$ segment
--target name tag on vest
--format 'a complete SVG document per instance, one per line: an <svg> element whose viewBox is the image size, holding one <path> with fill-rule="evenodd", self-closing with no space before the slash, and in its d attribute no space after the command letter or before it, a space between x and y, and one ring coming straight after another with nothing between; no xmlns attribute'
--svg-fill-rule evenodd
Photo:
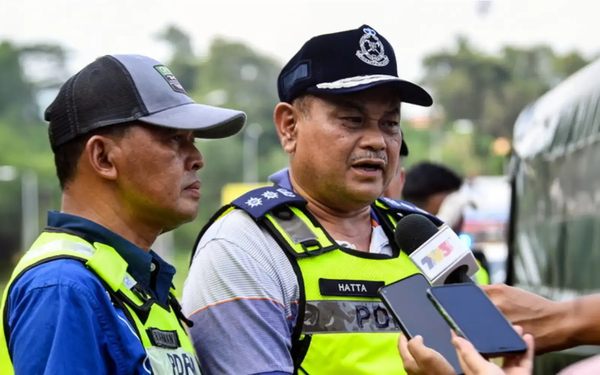
<svg viewBox="0 0 600 375"><path fill-rule="evenodd" d="M176 331L167 331L161 330L154 328L148 328L147 332L151 342L154 346L171 349L176 349L180 347L179 339Z"/></svg>
<svg viewBox="0 0 600 375"><path fill-rule="evenodd" d="M342 296L365 297L378 297L377 291L381 287L385 285L385 282L375 281L351 280L338 280L319 278L319 287L321 295L326 296Z"/></svg>

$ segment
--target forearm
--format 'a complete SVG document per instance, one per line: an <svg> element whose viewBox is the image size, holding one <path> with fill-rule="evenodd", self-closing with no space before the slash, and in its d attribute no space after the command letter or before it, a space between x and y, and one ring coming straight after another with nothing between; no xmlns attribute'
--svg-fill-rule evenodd
<svg viewBox="0 0 600 375"><path fill-rule="evenodd" d="M545 334L536 335L536 350L537 354L541 354L553 351L563 350L582 345L600 345L600 295L592 295L564 302L557 302L548 318L548 329Z"/></svg>
<svg viewBox="0 0 600 375"><path fill-rule="evenodd" d="M566 348L583 345L600 345L600 295L592 295L561 303L565 305L564 309L567 311L568 317L565 321L564 327L562 327L563 335L568 338L567 341L568 346Z"/></svg>

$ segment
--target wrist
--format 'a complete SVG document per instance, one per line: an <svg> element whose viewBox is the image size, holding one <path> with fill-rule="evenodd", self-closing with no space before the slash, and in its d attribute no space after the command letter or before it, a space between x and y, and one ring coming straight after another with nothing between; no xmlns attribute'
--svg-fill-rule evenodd
<svg viewBox="0 0 600 375"><path fill-rule="evenodd" d="M573 301L561 302L552 302L540 310L540 317L534 326L535 349L538 355L553 351L561 350L570 347L578 321L575 317Z"/></svg>
<svg viewBox="0 0 600 375"><path fill-rule="evenodd" d="M561 302L557 302L554 314L557 327L555 341L556 341L555 346L561 349L564 349L580 345L578 342L582 332L586 329L584 317L578 313L578 300L574 298L574 300Z"/></svg>

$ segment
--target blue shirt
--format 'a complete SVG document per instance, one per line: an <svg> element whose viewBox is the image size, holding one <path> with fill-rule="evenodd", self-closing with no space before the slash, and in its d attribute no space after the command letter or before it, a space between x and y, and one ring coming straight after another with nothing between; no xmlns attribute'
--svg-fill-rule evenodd
<svg viewBox="0 0 600 375"><path fill-rule="evenodd" d="M144 349L133 328L126 318L122 310L113 306L106 290L97 278L79 260L61 259L39 265L25 272L12 286L8 301L9 350L16 374L66 374L83 373L91 375L150 374L150 364ZM146 252L124 238L93 222L76 216L55 212L48 212L48 227L66 229L84 235L87 239L113 247L127 261L129 274L148 290L160 303L166 303L175 269L152 251Z"/></svg>

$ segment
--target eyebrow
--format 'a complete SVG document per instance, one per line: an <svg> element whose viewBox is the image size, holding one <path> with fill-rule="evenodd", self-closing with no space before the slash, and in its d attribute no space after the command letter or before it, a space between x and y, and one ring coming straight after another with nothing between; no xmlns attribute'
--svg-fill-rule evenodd
<svg viewBox="0 0 600 375"><path fill-rule="evenodd" d="M335 105L343 107L347 109L354 109L364 114L368 112L366 108L358 103L348 99L340 98L327 98L326 100L330 102ZM396 105L394 108L385 112L385 115L400 115L400 106Z"/></svg>
<svg viewBox="0 0 600 375"><path fill-rule="evenodd" d="M358 111L364 114L367 112L366 108L358 103L354 102L354 101L343 98L327 98L326 100L335 105L341 107L345 109L353 109Z"/></svg>

